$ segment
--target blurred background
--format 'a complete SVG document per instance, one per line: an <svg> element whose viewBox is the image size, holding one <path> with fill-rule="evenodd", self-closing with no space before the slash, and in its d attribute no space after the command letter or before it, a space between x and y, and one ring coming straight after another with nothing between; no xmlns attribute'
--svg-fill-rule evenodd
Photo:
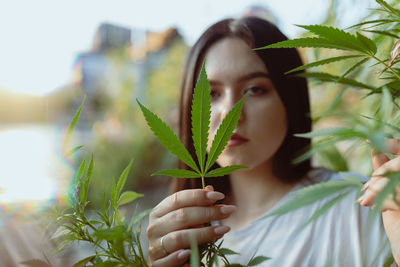
<svg viewBox="0 0 400 267"><path fill-rule="evenodd" d="M189 47L209 25L223 18L257 15L276 23L289 38L300 37L304 32L294 24L311 24L324 23L341 27L350 26L368 14L368 9L377 6L373 0L278 0L197 0L144 1L130 0L47 1L43 0L29 1L0 1L0 226L12 216L24 216L31 211L55 204L66 204L66 195L79 161L84 154L94 153L95 168L89 197L94 208L99 206L104 192L109 193L113 177L117 178L130 160L134 158L134 164L125 188L145 194L145 207L151 207L166 195L169 178L149 176L154 171L175 166L175 158L165 150L153 136L144 121L136 103L136 97L176 130L178 117L177 108L180 79L184 59ZM60 153L66 130L85 95L86 99L78 125L73 135L71 147L75 145L84 145L79 158L67 159ZM313 111L317 114L336 94L327 87L313 94ZM301 50L305 60L309 57L318 58L317 51ZM348 95L349 102L355 95Z"/></svg>

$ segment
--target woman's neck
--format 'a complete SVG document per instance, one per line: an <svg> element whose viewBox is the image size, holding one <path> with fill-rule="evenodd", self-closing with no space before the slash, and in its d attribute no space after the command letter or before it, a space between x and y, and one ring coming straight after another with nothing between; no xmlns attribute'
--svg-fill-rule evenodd
<svg viewBox="0 0 400 267"><path fill-rule="evenodd" d="M227 202L237 206L237 210L229 219L223 222L235 229L246 225L269 210L296 185L293 183L284 183L275 176L272 172L272 160L266 163L252 169L245 169L237 171L230 175L231 189L231 194L227 196Z"/></svg>

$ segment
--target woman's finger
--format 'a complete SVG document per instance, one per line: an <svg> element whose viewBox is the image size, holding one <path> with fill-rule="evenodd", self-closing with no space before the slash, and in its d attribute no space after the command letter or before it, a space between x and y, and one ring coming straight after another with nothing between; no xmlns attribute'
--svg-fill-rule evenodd
<svg viewBox="0 0 400 267"><path fill-rule="evenodd" d="M206 190L202 189L191 189L187 190L183 190L175 193L166 198L157 205L153 210L150 215L150 219L153 217L161 217L170 212L174 210L186 207L193 206L208 206L215 203L215 202L224 198L224 194L219 192Z"/></svg>
<svg viewBox="0 0 400 267"><path fill-rule="evenodd" d="M359 199L359 203L364 206L371 206L374 204L375 200L378 195L388 183L390 179L383 177L372 177L368 183L368 187L366 190L364 195ZM380 206L381 211L392 210L400 210L400 188L396 187L396 196L394 200L393 194L389 194L383 202L381 208Z"/></svg>
<svg viewBox="0 0 400 267"><path fill-rule="evenodd" d="M366 206L371 206L375 200L377 195L380 193L389 181L389 179L384 177L373 177L369 180L368 184L368 188L365 191L364 195L360 197L359 201L361 205Z"/></svg>
<svg viewBox="0 0 400 267"><path fill-rule="evenodd" d="M384 163L378 168L373 172L372 176L384 176L385 173L396 172L398 172L400 169L400 156L397 156L397 157L388 161L387 161Z"/></svg>
<svg viewBox="0 0 400 267"><path fill-rule="evenodd" d="M385 147L384 152L390 153L391 154L400 155L400 139L394 138L390 138L392 139L386 139L385 142Z"/></svg>
<svg viewBox="0 0 400 267"><path fill-rule="evenodd" d="M371 154L373 169L376 170L380 167L386 162L390 160L386 155L382 154L377 154L375 150L373 148Z"/></svg>
<svg viewBox="0 0 400 267"><path fill-rule="evenodd" d="M196 239L198 244L202 244L213 241L213 240L221 238L224 234L230 231L230 227L226 226L221 226L213 226L191 229L187 229L173 232L169 233L164 237L163 244L165 250L169 253L182 249L190 248L192 238Z"/></svg>
<svg viewBox="0 0 400 267"><path fill-rule="evenodd" d="M188 249L184 249L186 250L179 250L172 253L168 255L167 256L154 261L151 265L153 267L173 267L177 266L178 267L183 265L189 259L190 255L190 250Z"/></svg>
<svg viewBox="0 0 400 267"><path fill-rule="evenodd" d="M221 220L225 219L231 215L236 209L236 207L232 205L213 205L215 206L199 207L187 207L175 210L167 214L160 218L154 220L152 224L148 226L148 231L149 235L154 236L162 236L168 233L179 230L197 226L208 222Z"/></svg>

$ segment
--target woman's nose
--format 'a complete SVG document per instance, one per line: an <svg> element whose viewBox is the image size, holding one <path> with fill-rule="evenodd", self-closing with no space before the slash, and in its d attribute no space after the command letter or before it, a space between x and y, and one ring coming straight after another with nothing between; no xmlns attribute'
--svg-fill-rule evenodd
<svg viewBox="0 0 400 267"><path fill-rule="evenodd" d="M221 122L223 121L228 114L232 109L236 103L240 101L241 98L240 97L230 96L225 97L225 98L221 108L220 117ZM241 115L239 119L239 123L244 120L245 115L244 104L241 113Z"/></svg>

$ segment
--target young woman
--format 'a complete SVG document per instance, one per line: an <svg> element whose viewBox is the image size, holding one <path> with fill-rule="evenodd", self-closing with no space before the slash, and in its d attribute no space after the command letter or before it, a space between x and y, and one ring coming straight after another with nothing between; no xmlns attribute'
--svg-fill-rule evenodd
<svg viewBox="0 0 400 267"><path fill-rule="evenodd" d="M190 236L195 235L199 244L223 237L225 246L241 254L230 257L231 261L244 264L255 254L271 257L262 266L324 266L328 263L338 266L381 266L392 249L396 261L400 264L400 209L396 202L388 200L381 218L368 220L369 208L354 204L355 191L351 193L319 219L299 231L300 226L331 197L281 216L264 217L271 211L289 200L293 196L288 193L310 184L331 179L340 179L337 174L322 170L312 170L309 160L294 166L290 161L309 146L309 140L294 137L295 133L310 132L311 126L307 85L303 78L284 75L285 72L302 64L296 49L252 50L254 48L285 40L285 36L272 24L259 18L249 17L237 20L227 19L212 25L197 41L188 55L181 87L180 116L180 137L190 152L195 156L190 125L190 112L193 90L203 61L206 60L206 69L211 87L211 112L210 139L212 140L220 123L235 103L248 91L248 96L244 103L241 116L234 134L216 163L220 166L244 165L250 168L237 171L227 177L209 179L205 190L201 189L200 181L196 179L175 179L174 194L164 199L151 213L147 234L149 241L149 258L152 266L181 266L188 260L190 253ZM364 197L358 201L365 206L372 205L374 198L387 182L387 178L380 177L384 172L400 170L400 158L390 160L384 156L373 154L373 165L376 171L368 184ZM400 142L389 140L388 145L390 153L400 154ZM203 226L211 221L213 226Z"/></svg>

